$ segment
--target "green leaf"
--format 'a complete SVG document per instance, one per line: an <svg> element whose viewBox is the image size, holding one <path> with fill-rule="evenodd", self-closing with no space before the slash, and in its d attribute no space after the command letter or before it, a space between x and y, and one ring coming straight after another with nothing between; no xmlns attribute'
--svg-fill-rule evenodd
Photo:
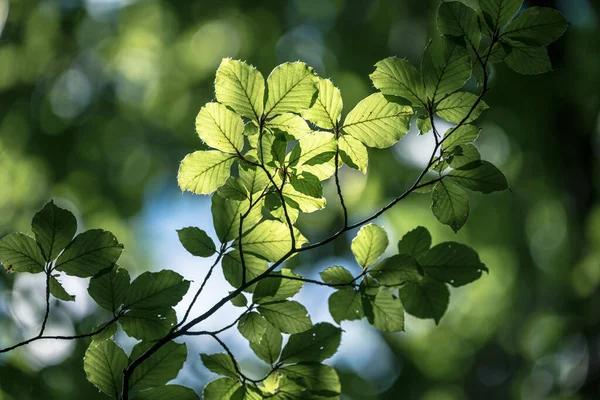
<svg viewBox="0 0 600 400"><path fill-rule="evenodd" d="M221 378L210 382L205 386L203 400L242 400L236 398L233 396L242 386L240 382L236 380L229 378Z"/></svg>
<svg viewBox="0 0 600 400"><path fill-rule="evenodd" d="M555 9L543 7L530 7L522 12L513 20L510 23L503 32L502 36L532 46L547 46L561 37L566 30L568 25L561 13Z"/></svg>
<svg viewBox="0 0 600 400"><path fill-rule="evenodd" d="M350 167L358 170L365 174L367 173L368 163L368 153L367 149L360 141L349 135L342 135L338 137L339 153L342 161Z"/></svg>
<svg viewBox="0 0 600 400"><path fill-rule="evenodd" d="M225 183L230 174L230 169L236 157L216 150L209 150L207 151L198 151L188 154L180 164L178 175L178 184L182 191L189 191L198 194L210 194Z"/></svg>
<svg viewBox="0 0 600 400"><path fill-rule="evenodd" d="M279 193L269 193L265 198L265 206L273 217L283 223L287 224L286 214L281 201ZM300 213L300 205L289 198L285 198L287 214L292 224L295 224ZM312 199L308 198L304 206L314 205L312 207L321 207L324 200L315 201L318 199Z"/></svg>
<svg viewBox="0 0 600 400"><path fill-rule="evenodd" d="M231 176L226 180L225 184L217 189L217 194L224 198L228 198L234 200L242 201L248 198L248 193L246 189L242 183L240 179Z"/></svg>
<svg viewBox="0 0 600 400"><path fill-rule="evenodd" d="M255 312L250 312L241 318L238 324L238 329L241 334L251 343L260 343L267 328L268 323L266 321L261 315Z"/></svg>
<svg viewBox="0 0 600 400"><path fill-rule="evenodd" d="M386 148L391 146L401 139L408 131L409 127L409 122L413 112L412 108L408 106L403 106L390 102L384 97L382 93L375 93L362 100L355 107L347 116L344 122L343 130L369 147Z"/></svg>
<svg viewBox="0 0 600 400"><path fill-rule="evenodd" d="M162 270L156 273L150 272L144 272L133 281L127 294L125 301L126 308L132 308L152 310L153 309L174 306L179 303L189 288L190 281L186 280L179 274L170 270Z"/></svg>
<svg viewBox="0 0 600 400"><path fill-rule="evenodd" d="M320 180L315 175L305 172L300 174L291 176L290 183L295 191L308 196L315 198L321 198L323 194L322 186Z"/></svg>
<svg viewBox="0 0 600 400"><path fill-rule="evenodd" d="M463 87L465 83L471 76L471 59L467 50L457 45L448 39L442 37L440 46L431 45L427 46L423 55L422 64L422 77L427 97L435 103L439 99Z"/></svg>
<svg viewBox="0 0 600 400"><path fill-rule="evenodd" d="M292 139L297 140L312 132L312 130L303 118L295 114L289 113L284 113L272 119L265 124L266 128L276 133L280 132L284 133Z"/></svg>
<svg viewBox="0 0 600 400"><path fill-rule="evenodd" d="M450 293L446 285L429 279L424 279L418 282L408 282L399 289L399 295L406 312L416 317L426 319L434 319L437 325L446 311L448 306Z"/></svg>
<svg viewBox="0 0 600 400"><path fill-rule="evenodd" d="M116 267L109 270L103 271L91 279L89 284L88 291L90 295L99 306L112 312L116 311L123 303L130 286L130 276L126 269Z"/></svg>
<svg viewBox="0 0 600 400"><path fill-rule="evenodd" d="M187 357L187 352L186 345L182 343L177 343L170 341L161 347L147 359L135 369L131 375L129 385L129 390L141 390L149 388L163 386L172 379L176 378ZM130 362L138 358L152 347L153 343L147 342L141 342L134 346L129 358Z"/></svg>
<svg viewBox="0 0 600 400"><path fill-rule="evenodd" d="M326 364L312 363L302 363L286 366L278 371L285 377L299 385L308 389L314 396L302 398L312 399L335 398L341 394L341 385L336 370Z"/></svg>
<svg viewBox="0 0 600 400"><path fill-rule="evenodd" d="M189 388L183 386L177 385L166 385L166 386L154 388L149 390L143 391L136 395L135 400L171 400L175 399L178 400L200 400L198 396L195 391Z"/></svg>
<svg viewBox="0 0 600 400"><path fill-rule="evenodd" d="M329 298L328 302L330 314L336 323L340 324L342 320L359 320L363 318L364 314L362 300L362 296L360 292L352 288L341 288L341 289L333 293Z"/></svg>
<svg viewBox="0 0 600 400"><path fill-rule="evenodd" d="M488 109L489 107L486 103L481 100L479 100L477 95L467 92L458 92L452 94L441 101L436 108L436 112L439 117L449 122L459 124L463 121L467 123L471 122L478 118L482 112Z"/></svg>
<svg viewBox="0 0 600 400"><path fill-rule="evenodd" d="M283 333L299 333L307 330L312 327L312 322L305 307L296 301L289 301L278 301L270 303L266 303L259 305L257 309L264 318Z"/></svg>
<svg viewBox="0 0 600 400"><path fill-rule="evenodd" d="M444 152L448 152L457 146L474 142L477 138L480 132L479 128L473 125L462 125L456 128L450 128L446 133L442 144L442 148Z"/></svg>
<svg viewBox="0 0 600 400"><path fill-rule="evenodd" d="M518 73L526 75L534 75L541 74L552 71L551 62L546 49L542 47L530 47L513 42L512 50L505 60L506 65L513 70Z"/></svg>
<svg viewBox="0 0 600 400"><path fill-rule="evenodd" d="M430 247L432 242L431 236L429 232L425 227L420 226L406 233L398 243L398 250L400 254L408 254L418 260L419 259L426 254Z"/></svg>
<svg viewBox="0 0 600 400"><path fill-rule="evenodd" d="M424 135L431 131L433 128L430 117L426 116L427 117L421 117L417 118L417 126L419 130L420 135Z"/></svg>
<svg viewBox="0 0 600 400"><path fill-rule="evenodd" d="M422 106L425 101L425 94L418 71L410 62L404 59L399 59L395 57L390 57L375 63L376 70L370 76L374 86L378 89L385 95L390 95L402 97L408 100L415 106Z"/></svg>
<svg viewBox="0 0 600 400"><path fill-rule="evenodd" d="M92 336L92 340L95 342L99 342L111 339L116 335L118 327L116 322L111 323L98 333ZM94 327L91 332L95 332L103 328L105 324L101 324Z"/></svg>
<svg viewBox="0 0 600 400"><path fill-rule="evenodd" d="M33 238L21 233L14 233L3 237L0 241L0 261L9 272L27 272L35 274L43 271L45 263L40 248Z"/></svg>
<svg viewBox="0 0 600 400"><path fill-rule="evenodd" d="M302 111L302 116L319 127L325 129L332 129L336 128L340 120L343 104L341 94L338 88L336 88L330 80L319 78L319 90L317 98L311 108Z"/></svg>
<svg viewBox="0 0 600 400"><path fill-rule="evenodd" d="M237 288L242 285L242 265L239 251L236 250L226 253L222 261L223 273L225 278L233 287ZM268 263L264 260L250 254L246 254L246 250L244 248L244 260L246 268L246 281L250 281L268 269ZM244 290L247 292L253 292L256 285L253 285Z"/></svg>
<svg viewBox="0 0 600 400"><path fill-rule="evenodd" d="M165 336L176 325L177 321L176 314L173 308L169 307L163 307L149 310L143 309L134 309L130 310L119 319L123 331L129 336L139 340L152 341L158 340Z"/></svg>
<svg viewBox="0 0 600 400"><path fill-rule="evenodd" d="M402 285L406 282L418 281L422 279L417 262L413 257L407 254L400 254L385 259L381 262L369 270L369 274L378 281L381 285L391 287L397 287Z"/></svg>
<svg viewBox="0 0 600 400"><path fill-rule="evenodd" d="M56 270L65 272L66 274L79 277L90 277L105 269L113 266L119 258L123 250L123 245L119 243L114 235L110 232L99 229L93 229L82 233L76 236L56 261Z"/></svg>
<svg viewBox="0 0 600 400"><path fill-rule="evenodd" d="M457 233L467 221L469 214L469 199L467 193L460 187L450 182L442 181L436 184L432 193L432 203L431 208L434 215L442 224L449 225Z"/></svg>
<svg viewBox="0 0 600 400"><path fill-rule="evenodd" d="M273 220L265 220L258 224L241 238L242 249L246 253L252 254L270 261L275 262L289 253L292 248L292 240L290 234L290 230L287 225L279 221ZM300 248L307 241L299 232L295 227L294 230L296 248ZM235 241L235 248L241 247L239 241Z"/></svg>
<svg viewBox="0 0 600 400"><path fill-rule="evenodd" d="M123 370L128 366L128 358L124 351L113 340L108 340L100 342L92 342L85 353L84 360L84 370L88 380L104 393L117 399L120 398L122 390L122 378Z"/></svg>
<svg viewBox="0 0 600 400"><path fill-rule="evenodd" d="M480 2L480 7L484 14L485 19L492 31L496 31L505 26L519 10L522 6L523 0L485 0Z"/></svg>
<svg viewBox="0 0 600 400"><path fill-rule="evenodd" d="M293 334L290 336L286 345L282 351L280 361L286 364L311 361L320 362L334 355L338 349L341 339L341 329L330 324L326 323L318 323L308 330L304 332Z"/></svg>
<svg viewBox="0 0 600 400"><path fill-rule="evenodd" d="M351 249L358 264L365 268L374 264L377 260L385 251L389 243L387 234L383 228L373 224L369 224L360 229L356 237L352 240Z"/></svg>
<svg viewBox="0 0 600 400"><path fill-rule="evenodd" d="M244 143L243 139L244 123L241 117L223 105L218 103L207 103L200 111L196 118L196 130L199 136L208 146L226 153L237 154L241 152Z"/></svg>
<svg viewBox="0 0 600 400"><path fill-rule="evenodd" d="M508 184L504 175L492 164L486 161L482 161L474 166L470 165L466 165L459 169L451 171L448 175L451 179L461 186L465 188L487 194L497 191L502 191L508 189Z"/></svg>
<svg viewBox="0 0 600 400"><path fill-rule="evenodd" d="M216 374L233 378L238 378L238 374L233 361L229 355L225 353L218 353L210 355L206 354L200 354L202 362L207 369Z"/></svg>
<svg viewBox="0 0 600 400"><path fill-rule="evenodd" d="M375 327L383 331L395 332L404 330L404 310L400 301L390 293L386 292L379 292L375 297L364 296L363 299L364 312L369 322Z"/></svg>
<svg viewBox="0 0 600 400"><path fill-rule="evenodd" d="M219 67L216 74L215 87L216 97L219 102L231 108L241 115L258 121L263 111L265 84L262 74L253 67L241 61L224 58Z"/></svg>
<svg viewBox="0 0 600 400"><path fill-rule="evenodd" d="M65 301L75 301L75 296L70 294L65 290L61 284L54 276L50 276L49 283L49 290L52 295L58 299Z"/></svg>
<svg viewBox="0 0 600 400"><path fill-rule="evenodd" d="M300 276L293 273L290 269L285 268L280 271L271 273L271 275L258 282L253 297L253 303L263 303L267 301L272 301L283 300L294 296L303 288L303 282L298 279L288 279L283 277L294 278L300 278Z"/></svg>
<svg viewBox="0 0 600 400"><path fill-rule="evenodd" d="M236 306L237 307L246 307L247 305L248 300L247 299L243 293L240 293L232 299L231 300L232 305ZM232 293L231 291L230 294Z"/></svg>
<svg viewBox="0 0 600 400"><path fill-rule="evenodd" d="M269 183L269 179L267 175L264 170L259 167L251 165L247 163L240 163L239 173L240 179L243 184L248 191L251 195L262 191Z"/></svg>
<svg viewBox="0 0 600 400"><path fill-rule="evenodd" d="M302 193L294 189L293 185L285 185L282 191L287 205L292 207L305 213L310 213L326 208L326 199L323 197L316 198L311 195ZM319 183L320 186L320 181L316 178Z"/></svg>
<svg viewBox="0 0 600 400"><path fill-rule="evenodd" d="M216 247L213 241L206 233L206 232L196 227L186 227L188 228L183 228L177 231L179 239L184 248L190 253L195 256L204 257L211 257L216 251Z"/></svg>
<svg viewBox="0 0 600 400"><path fill-rule="evenodd" d="M72 240L77 230L77 223L75 218L70 211L57 207L53 201L49 201L33 218L32 223L32 230L41 249L45 260L49 262L55 259L58 255Z"/></svg>
<svg viewBox="0 0 600 400"><path fill-rule="evenodd" d="M439 32L444 35L458 37L464 37L471 44L466 47L471 47L478 48L481 38L481 34L478 20L478 16L475 10L459 2L448 2L444 1L440 3L437 16L437 25Z"/></svg>
<svg viewBox="0 0 600 400"><path fill-rule="evenodd" d="M240 214L246 215L251 202L248 200L239 201L230 199L226 199L218 195L212 195L212 202L211 210L213 222L217 236L221 242L225 243L238 237L239 236ZM256 224L262 217L261 209L263 205L259 202L253 206L244 221L244 232L248 229Z"/></svg>
<svg viewBox="0 0 600 400"><path fill-rule="evenodd" d="M450 156L447 157L447 162L448 160L450 166L455 169L466 168L469 166L473 167L480 164L481 157L479 152L475 146L469 144L454 147L453 151Z"/></svg>
<svg viewBox="0 0 600 400"><path fill-rule="evenodd" d="M265 115L268 117L289 112L294 113L299 112L310 107L317 93L318 87L318 78L311 67L302 62L295 62L281 64L273 70L267 79L267 98L265 108Z"/></svg>
<svg viewBox="0 0 600 400"><path fill-rule="evenodd" d="M353 281L354 277L348 270L341 266L334 266L328 268L320 273L321 279L325 282L331 284L348 284Z"/></svg>
<svg viewBox="0 0 600 400"><path fill-rule="evenodd" d="M260 341L250 341L250 346L254 353L261 359L271 365L275 363L278 359L281 351L282 343L282 335L278 329L269 323L265 321L265 330Z"/></svg>
<svg viewBox="0 0 600 400"><path fill-rule="evenodd" d="M474 281L480 278L483 271L489 272L487 267L481 262L477 253L472 249L465 245L453 242L446 242L437 245L432 248L423 259L421 264L426 274L438 281L448 283L456 287L464 285Z"/></svg>
<svg viewBox="0 0 600 400"><path fill-rule="evenodd" d="M298 173L307 172L322 180L329 178L335 171L335 166L334 157L336 148L335 136L331 133L318 131L304 136L296 145L293 149L288 158L288 163L291 167L295 167Z"/></svg>

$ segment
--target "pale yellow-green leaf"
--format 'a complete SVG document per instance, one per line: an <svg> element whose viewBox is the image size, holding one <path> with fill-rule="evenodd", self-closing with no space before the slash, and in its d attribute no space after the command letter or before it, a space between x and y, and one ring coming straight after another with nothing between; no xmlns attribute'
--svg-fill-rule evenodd
<svg viewBox="0 0 600 400"><path fill-rule="evenodd" d="M187 155L181 163L178 174L178 184L182 191L189 191L198 194L210 194L215 191L218 187L222 186L230 175L230 169L236 157L214 150L207 151L197 151Z"/></svg>
<svg viewBox="0 0 600 400"><path fill-rule="evenodd" d="M218 103L208 103L201 109L196 118L196 130L200 138L209 146L213 148L228 153L237 154L243 149L243 140L244 124L241 117L227 108L223 105Z"/></svg>

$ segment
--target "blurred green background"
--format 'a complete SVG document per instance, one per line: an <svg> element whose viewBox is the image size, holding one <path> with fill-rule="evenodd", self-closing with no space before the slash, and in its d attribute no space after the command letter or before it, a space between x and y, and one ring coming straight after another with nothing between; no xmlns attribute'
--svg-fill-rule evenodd
<svg viewBox="0 0 600 400"><path fill-rule="evenodd" d="M304 60L341 89L347 113L359 100L374 91L368 77L377 61L394 54L417 63L428 39L436 35L435 14L439 0L226 0L215 1L53 0L0 0L0 236L13 231L30 232L30 218L50 197L76 214L81 228L102 228L113 231L126 248L121 264L136 274L147 269L173 268L198 282L206 269L182 253L174 230L192 224L211 231L208 199L181 193L175 184L178 163L187 153L203 147L193 129L199 107L214 98L212 83L222 56L246 60L267 75L274 66L285 61ZM407 317L407 333L382 335L359 323L346 323L341 354L331 361L341 375L345 399L417 399L421 400L504 399L600 399L600 105L600 1L584 0L526 1L525 6L549 6L563 11L572 28L549 49L555 72L537 77L520 76L501 65L494 69L487 102L491 107L480 122L484 130L477 144L483 156L501 168L508 177L512 191L490 196L473 195L470 221L457 236L431 216L428 195L414 194L378 221L389 231L392 243L419 224L430 228L435 243L452 239L474 247L492 272L471 286L452 291L450 309L437 328L430 322ZM0 400L106 398L86 381L81 362L87 342L41 343L0 357ZM391 149L371 151L368 177L344 168L341 178L353 218L368 215L412 183L431 148L431 137L419 137L413 132ZM35 334L39 317L41 276L16 276L0 272L0 348ZM106 318L95 310L82 284L67 279L64 285L79 296L76 305L53 303L52 329L65 333L85 332ZM348 263L350 235L325 248L296 258L294 266L310 277L334 262ZM302 217L299 227L311 241L324 237L342 223L332 186L324 190L331 206L325 211ZM198 355L205 343L190 344L190 361L178 380L199 390L212 376L200 365ZM327 318L326 291L307 288L306 301L315 321ZM236 347L247 369L261 371L242 341ZM228 288L220 282L206 296L207 305Z"/></svg>

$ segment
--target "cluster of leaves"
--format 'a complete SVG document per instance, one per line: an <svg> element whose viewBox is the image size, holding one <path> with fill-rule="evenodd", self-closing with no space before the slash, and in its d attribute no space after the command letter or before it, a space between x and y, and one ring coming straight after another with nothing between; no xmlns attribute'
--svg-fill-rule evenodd
<svg viewBox="0 0 600 400"><path fill-rule="evenodd" d="M131 392L138 399L198 399L194 391L177 385L166 385L181 370L187 355L186 345L173 340L188 335L210 335L220 344L225 353L199 355L207 369L223 377L209 383L204 390L204 399L336 399L342 389L335 370L322 362L334 355L341 341L341 327L328 323L313 323L305 307L293 299L307 282L336 289L327 302L335 324L364 318L380 331L404 331L404 312L439 323L446 311L450 295L448 285L459 287L477 280L487 269L473 249L453 241L432 246L431 234L421 226L409 232L398 242L398 253L381 260L390 243L383 227L369 223L412 192L431 192L433 215L456 232L465 224L469 214L469 197L465 189L486 194L507 189L506 177L490 163L483 160L474 144L480 132L473 123L488 107L482 99L487 90L491 64L504 62L517 72L529 74L551 70L544 47L561 36L567 25L558 11L534 7L517 14L523 2L519 0L462 0L442 3L436 16L441 36L426 47L419 70L405 60L391 57L377 63L370 79L379 91L363 99L342 119L343 102L339 89L329 80L318 77L311 67L301 62L285 63L275 68L265 81L261 73L244 62L225 58L217 70L215 83L216 101L203 106L196 119L196 132L209 149L188 154L179 166L178 183L182 190L212 197L212 215L219 246L201 229L191 226L177 231L182 245L194 256L216 258L182 320L178 322L173 308L187 292L191 283L173 271L145 272L131 282L128 272L116 265L123 248L109 231L91 230L74 237L77 226L73 215L49 202L33 219L34 238L18 233L0 239L0 261L12 272L46 273L46 313L39 335L2 351L7 351L42 338L50 309L49 294L63 301L75 300L62 287L55 272L90 279L89 294L101 307L112 313L112 319L89 333L69 338L92 337L83 365L90 382L112 397L128 399ZM369 148L387 148L397 143L408 131L412 119L422 134L430 133L436 143L429 162L411 187L373 215L350 225L338 171L344 165L367 174ZM321 246L360 226L350 248L362 272L355 276L343 266L333 266L321 272L321 281L306 279L281 265L295 254ZM327 240L311 244L295 226L300 214L324 210L323 181L333 177L344 216L344 225ZM248 378L218 334L235 326L257 356L271 367L260 381ZM218 263L233 290L206 312L186 323L196 300ZM234 322L215 332L191 330L229 301L243 311ZM129 356L112 340L119 324L126 334L140 341ZM478 95L461 89L472 78L483 87ZM453 125L442 136L436 127L438 117Z"/></svg>

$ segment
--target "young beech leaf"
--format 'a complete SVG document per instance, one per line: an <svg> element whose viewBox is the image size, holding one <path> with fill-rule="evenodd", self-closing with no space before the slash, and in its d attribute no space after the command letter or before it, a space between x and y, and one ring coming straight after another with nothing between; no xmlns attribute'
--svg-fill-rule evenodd
<svg viewBox="0 0 600 400"><path fill-rule="evenodd" d="M12 233L0 239L0 262L11 272L21 272L38 273L43 271L45 262L40 248L33 238L21 233Z"/></svg>
<svg viewBox="0 0 600 400"><path fill-rule="evenodd" d="M129 386L129 390L141 390L149 388L163 386L172 379L176 378L187 357L187 352L186 345L182 343L177 343L170 341L161 347L133 371L130 378ZM153 343L149 342L140 342L133 347L131 354L129 358L130 362L138 358L152 347Z"/></svg>
<svg viewBox="0 0 600 400"><path fill-rule="evenodd" d="M184 400L200 400L198 396L195 391L189 388L183 386L177 385L165 385L165 386L153 388L149 390L146 390L141 392L135 396L135 400L165 400L169 399Z"/></svg>
<svg viewBox="0 0 600 400"><path fill-rule="evenodd" d="M472 93L466 92L457 92L445 98L437 105L436 114L441 118L449 122L460 124L463 120L467 123L471 122L477 119L483 111L487 110L489 107L486 103L481 100L478 100L478 96Z"/></svg>
<svg viewBox="0 0 600 400"><path fill-rule="evenodd" d="M282 191L287 205L304 213L311 213L326 208L326 199L323 197L314 197L308 194L302 193L296 190L293 185L285 185ZM317 181L321 184L317 177ZM314 191L313 194L318 192Z"/></svg>
<svg viewBox="0 0 600 400"><path fill-rule="evenodd" d="M248 198L248 193L245 187L240 179L235 177L230 176L226 181L225 184L217 189L217 194L222 197L240 201L244 200Z"/></svg>
<svg viewBox="0 0 600 400"><path fill-rule="evenodd" d="M444 139L442 143L442 148L444 152L448 152L458 145L468 144L473 142L477 139L480 132L479 128L473 125L467 125L462 125L458 127L449 129L446 133Z"/></svg>
<svg viewBox="0 0 600 400"><path fill-rule="evenodd" d="M75 217L70 211L57 207L53 201L49 201L33 218L32 223L32 230L39 245L46 261L50 262L55 259L58 255L72 240L77 230L77 223Z"/></svg>
<svg viewBox="0 0 600 400"><path fill-rule="evenodd" d="M237 288L241 286L243 274L243 265L242 267L240 252L236 250L226 253L222 262L223 274L225 278L233 287ZM246 254L244 248L244 261L246 268L246 281L250 281L268 269L268 262L250 254ZM257 285L253 285L244 290L248 292L252 293Z"/></svg>
<svg viewBox="0 0 600 400"><path fill-rule="evenodd" d="M107 325L109 326L104 326L107 324L96 325L90 332L98 332L91 337L94 342L100 342L111 339L116 335L118 327L116 323L111 323Z"/></svg>
<svg viewBox="0 0 600 400"><path fill-rule="evenodd" d="M175 306L179 303L189 288L190 281L186 280L179 274L170 270L162 270L156 273L150 272L144 272L132 282L124 303L127 308L145 309L150 310L158 308Z"/></svg>
<svg viewBox="0 0 600 400"><path fill-rule="evenodd" d="M283 300L294 296L302 289L303 285L299 275L294 274L290 269L285 268L280 271L272 273L271 276L265 278L258 283L254 292L253 298L253 302L258 303L263 303L269 301ZM299 278L299 279L287 279L289 278Z"/></svg>
<svg viewBox="0 0 600 400"><path fill-rule="evenodd" d="M305 307L296 301L277 301L273 302L260 304L257 309L264 318L283 333L299 333L307 330L312 327L312 322Z"/></svg>
<svg viewBox="0 0 600 400"><path fill-rule="evenodd" d="M105 269L113 266L119 258L123 250L123 245L119 243L114 235L110 232L99 229L93 229L82 233L76 236L73 240L65 249L56 261L56 270L65 272L68 275L80 277L90 277Z"/></svg>
<svg viewBox="0 0 600 400"><path fill-rule="evenodd" d="M530 7L521 12L505 29L502 34L503 37L518 41L526 45L533 46L547 46L561 37L566 30L568 25L561 13L555 9L542 7Z"/></svg>
<svg viewBox="0 0 600 400"><path fill-rule="evenodd" d="M330 80L319 78L319 91L315 103L308 109L302 111L301 113L303 118L310 121L319 127L325 129L333 129L337 127L340 119L343 106L341 94L338 88L336 88Z"/></svg>
<svg viewBox="0 0 600 400"><path fill-rule="evenodd" d="M378 89L385 95L390 95L402 97L408 100L415 106L421 106L426 102L424 89L421 83L421 78L416 68L407 60L394 57L390 57L375 63L376 70L370 76L374 86Z"/></svg>
<svg viewBox="0 0 600 400"><path fill-rule="evenodd" d="M233 378L237 378L238 374L236 371L235 365L233 361L229 355L225 353L209 354L200 354L202 362L207 369L216 374Z"/></svg>
<svg viewBox="0 0 600 400"><path fill-rule="evenodd" d="M65 290L61 284L54 276L50 276L49 281L49 289L51 294L55 297L61 300L66 301L75 301L75 296L70 294Z"/></svg>
<svg viewBox="0 0 600 400"><path fill-rule="evenodd" d="M413 113L412 107L406 106L402 106L388 101L382 93L375 93L362 100L355 107L347 116L344 122L343 130L369 147L386 148L391 146L397 142L408 132L410 119Z"/></svg>
<svg viewBox="0 0 600 400"><path fill-rule="evenodd" d="M418 282L423 278L419 272L419 267L415 259L411 256L407 254L400 254L385 259L369 270L369 274L379 282L382 286L393 287L398 287L402 285L406 282Z"/></svg>
<svg viewBox="0 0 600 400"><path fill-rule="evenodd" d="M158 340L167 334L176 325L177 321L176 314L173 308L169 307L163 307L149 310L143 309L133 309L126 312L119 320L123 331L129 336L140 340L153 341Z"/></svg>
<svg viewBox="0 0 600 400"><path fill-rule="evenodd" d="M231 108L241 115L252 119L258 122L263 111L264 101L265 83L262 74L253 67L241 61L224 58L221 63L216 73L215 88L216 97L219 102Z"/></svg>
<svg viewBox="0 0 600 400"><path fill-rule="evenodd" d="M425 50L422 60L422 77L427 97L433 101L434 103L445 96L463 87L465 83L471 76L471 59L467 50L457 45L453 42L446 38L441 37L441 42L428 45Z"/></svg>
<svg viewBox="0 0 600 400"><path fill-rule="evenodd" d="M235 397L234 394L242 387L241 383L237 380L230 378L221 378L210 382L205 386L204 391L204 400L215 400L242 399L245 397Z"/></svg>
<svg viewBox="0 0 600 400"><path fill-rule="evenodd" d="M449 225L457 233L467 221L469 214L469 198L466 192L458 186L450 182L445 181L441 181L436 184L432 193L432 203L431 208L434 215L442 224Z"/></svg>
<svg viewBox="0 0 600 400"><path fill-rule="evenodd" d="M225 183L226 179L230 176L230 169L236 157L216 150L209 150L207 151L198 151L188 154L183 160L180 165L177 179L179 187L183 191L189 191L198 194L210 194Z"/></svg>
<svg viewBox="0 0 600 400"><path fill-rule="evenodd" d="M424 279L418 282L408 282L399 289L399 295L406 312L416 317L426 319L433 318L437 325L447 309L450 295L448 288L444 283L440 283L430 279Z"/></svg>
<svg viewBox="0 0 600 400"><path fill-rule="evenodd" d="M430 233L425 227L420 226L406 233L398 243L398 250L400 254L406 254L410 255L418 260L424 255L425 255L431 246L432 240Z"/></svg>
<svg viewBox="0 0 600 400"><path fill-rule="evenodd" d="M107 340L99 342L92 341L85 354L84 359L84 370L89 381L104 393L117 399L121 396L123 380L122 375L124 370L128 365L128 359L126 354L113 340Z"/></svg>
<svg viewBox="0 0 600 400"><path fill-rule="evenodd" d="M353 281L354 277L348 270L341 266L334 266L328 268L320 273L320 275L323 281L330 284L348 284Z"/></svg>
<svg viewBox="0 0 600 400"><path fill-rule="evenodd" d="M449 173L448 177L461 186L465 188L487 194L497 191L502 191L508 189L508 184L504 175L492 164L486 161L480 161L473 166L469 164L454 170Z"/></svg>
<svg viewBox="0 0 600 400"><path fill-rule="evenodd" d="M247 299L243 293L240 293L232 299L231 300L232 305L236 306L237 307L246 307L247 305L248 300ZM229 292L230 294L233 292Z"/></svg>
<svg viewBox="0 0 600 400"><path fill-rule="evenodd" d="M477 253L468 246L454 242L446 242L434 246L424 257L420 263L426 275L438 281L448 283L456 287L462 286L480 278L483 271L489 272L487 267L481 262Z"/></svg>
<svg viewBox="0 0 600 400"><path fill-rule="evenodd" d="M479 152L477 148L470 144L455 146L450 154L446 158L450 166L455 169L466 168L468 165L474 168L480 164L481 157Z"/></svg>
<svg viewBox="0 0 600 400"><path fill-rule="evenodd" d="M431 131L432 129L432 125L431 120L429 116L424 116L426 117L418 117L417 120L417 126L419 130L420 135L424 135Z"/></svg>
<svg viewBox="0 0 600 400"><path fill-rule="evenodd" d="M112 312L116 311L123 303L130 286L130 276L126 269L115 267L102 271L91 279L89 283L88 292L90 295L99 306Z"/></svg>
<svg viewBox="0 0 600 400"><path fill-rule="evenodd" d="M404 331L404 310L399 299L387 292L379 292L375 297L363 296L363 305L365 314L369 322L375 327L383 331L393 332Z"/></svg>
<svg viewBox="0 0 600 400"><path fill-rule="evenodd" d="M240 215L246 215L251 204L249 200L236 201L238 200L227 199L216 194L212 196L211 214L212 213L214 227L218 238L221 242L225 243L238 237L240 224ZM256 224L262 217L261 209L262 207L262 202L257 202L252 208L244 220L243 233Z"/></svg>
<svg viewBox="0 0 600 400"><path fill-rule="evenodd" d="M190 253L195 256L204 257L210 257L217 251L213 241L206 233L206 232L196 227L186 227L188 228L183 228L177 231L179 239L184 248Z"/></svg>
<svg viewBox="0 0 600 400"><path fill-rule="evenodd" d="M297 364L285 366L279 370L280 374L288 380L308 389L308 393L300 398L313 398L309 394L313 394L318 398L337 398L341 393L341 385L335 369L327 365L311 362L305 362Z"/></svg>
<svg viewBox="0 0 600 400"><path fill-rule="evenodd" d="M280 362L287 364L312 361L319 362L324 360L334 355L338 348L341 340L341 329L330 324L326 323L318 323L308 330L304 332L293 334L289 337L288 341L281 353Z"/></svg>
<svg viewBox="0 0 600 400"><path fill-rule="evenodd" d="M244 186L248 192L248 193L252 195L256 193L261 192L269 183L269 179L267 175L263 169L259 167L247 163L241 162L239 170L239 177L241 182Z"/></svg>
<svg viewBox="0 0 600 400"><path fill-rule="evenodd" d="M241 117L223 105L218 103L207 103L200 111L196 118L196 130L199 136L208 146L226 153L237 154L243 149L243 141L244 123Z"/></svg>
<svg viewBox="0 0 600 400"><path fill-rule="evenodd" d="M543 47L531 47L515 42L511 42L511 51L504 61L508 67L518 73L526 75L534 75L541 74L552 71L551 62L546 49Z"/></svg>
<svg viewBox="0 0 600 400"><path fill-rule="evenodd" d="M234 245L237 248L242 248L244 252L255 255L269 261L275 262L287 254L292 248L292 241L289 227L285 224L279 221L271 220L267 220L261 222L245 234L241 239L241 246L238 238ZM307 241L297 229L293 228L295 239L295 247L299 248Z"/></svg>
<svg viewBox="0 0 600 400"><path fill-rule="evenodd" d="M270 323L265 321L265 328L264 333L259 341L250 341L249 344L254 353L261 359L271 365L278 361L281 351L282 345L282 335L280 331Z"/></svg>
<svg viewBox="0 0 600 400"><path fill-rule="evenodd" d="M338 137L339 154L343 162L350 167L358 170L365 174L367 173L368 163L368 152L366 147L360 141L349 135L345 134Z"/></svg>
<svg viewBox="0 0 600 400"><path fill-rule="evenodd" d="M374 264L377 260L385 251L389 243L387 234L383 228L373 224L362 226L357 235L353 240L351 246L352 251L358 264L365 268Z"/></svg>
<svg viewBox="0 0 600 400"><path fill-rule="evenodd" d="M260 343L267 328L268 322L259 314L255 312L250 312L241 318L238 324L238 330L249 342L254 343Z"/></svg>
<svg viewBox="0 0 600 400"><path fill-rule="evenodd" d="M343 287L336 291L329 297L328 304L330 313L335 322L339 324L344 320L357 320L362 319L364 315L361 292L349 287Z"/></svg>
<svg viewBox="0 0 600 400"><path fill-rule="evenodd" d="M323 192L322 185L319 179L314 175L307 172L304 172L300 174L295 174L291 176L290 181L291 185L295 191L308 196L315 198L320 198L323 196Z"/></svg>
<svg viewBox="0 0 600 400"><path fill-rule="evenodd" d="M335 136L331 133L318 131L304 136L296 145L288 156L287 162L289 166L294 167L298 173L307 172L315 176L320 180L324 180L332 176L336 169L334 158L336 147Z"/></svg>
<svg viewBox="0 0 600 400"><path fill-rule="evenodd" d="M291 140L298 140L312 132L312 130L304 119L296 114L288 113L284 113L268 121L265 126L276 134L280 133L285 135L286 139Z"/></svg>
<svg viewBox="0 0 600 400"><path fill-rule="evenodd" d="M316 97L318 89L318 78L311 67L302 62L294 62L292 63L285 63L278 66L273 70L267 79L267 97L264 114L268 117L272 117L278 114L288 113L296 113L309 108L313 103Z"/></svg>
<svg viewBox="0 0 600 400"><path fill-rule="evenodd" d="M485 21L493 32L503 28L513 17L519 10L523 4L523 0L486 0L484 1L480 1L480 7L483 13Z"/></svg>
<svg viewBox="0 0 600 400"><path fill-rule="evenodd" d="M470 43L465 47L473 47L478 48L481 38L481 32L479 27L478 16L474 9L465 5L460 2L451 2L441 1L437 15L437 26L440 33L447 36L459 37L463 37Z"/></svg>

